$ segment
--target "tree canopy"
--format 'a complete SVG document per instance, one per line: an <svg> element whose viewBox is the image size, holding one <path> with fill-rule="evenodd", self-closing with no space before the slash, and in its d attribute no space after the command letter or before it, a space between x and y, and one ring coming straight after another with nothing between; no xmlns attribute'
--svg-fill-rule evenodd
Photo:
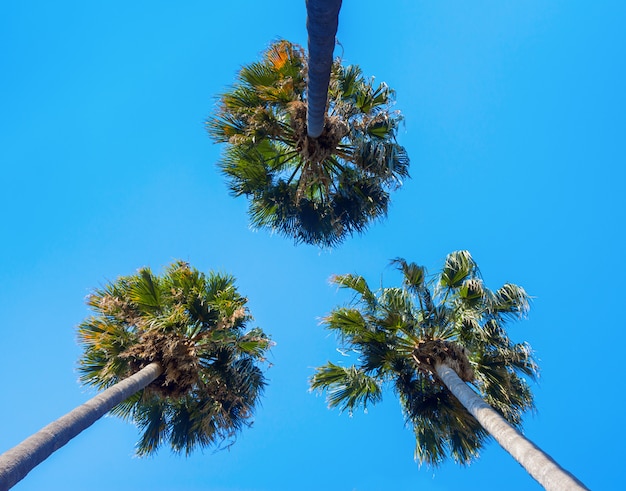
<svg viewBox="0 0 626 491"><path fill-rule="evenodd" d="M343 66L337 59L333 64L330 77L328 109L323 132L315 139L307 135L306 83L307 59L302 48L285 40L280 40L271 44L259 60L240 69L235 85L220 97L216 113L207 122L207 128L214 141L227 144L219 166L227 179L232 194L249 198L249 213L252 225L271 229L300 242L330 247L337 244L353 233L364 231L371 222L386 215L392 190L397 189L408 176L409 160L405 149L396 142L396 134L402 118L400 112L392 110L394 92L384 83L375 85L373 79L366 79L357 65Z"/></svg>
<svg viewBox="0 0 626 491"><path fill-rule="evenodd" d="M460 463L468 463L476 456L488 437L486 432L437 377L433 366L439 361L445 361L512 425L519 426L523 412L533 408L533 396L524 375L532 379L539 373L528 344L511 342L504 328L507 321L525 315L529 307L529 299L523 288L508 283L495 291L489 290L483 283L476 263L467 251L457 251L447 256L442 272L430 277L425 268L399 258L392 262L402 272L403 280L400 287L385 287L373 292L363 277L349 274L333 277L334 283L355 293L354 303L348 306L336 308L324 320L326 327L336 332L345 351L354 355L356 362L349 367L330 362L317 369L311 381L312 389L327 391L329 406L349 411L379 402L386 384L398 395L408 425L412 426L416 439L415 457L418 462L437 465L449 457Z"/></svg>
<svg viewBox="0 0 626 491"><path fill-rule="evenodd" d="M271 342L261 329L247 327L252 318L246 306L247 300L237 290L232 276L214 273L204 274L179 261L168 267L162 276L155 276L148 267L141 269L134 275L122 277L93 292L87 300L94 314L79 325L78 334L84 353L78 363L81 382L103 389L113 385L153 362L161 364L162 374L154 382L114 408L113 413L135 422L142 432L137 448L138 455L151 454L167 441L175 452L190 453L193 449L232 441L238 431L249 423L266 383L261 366Z"/></svg>

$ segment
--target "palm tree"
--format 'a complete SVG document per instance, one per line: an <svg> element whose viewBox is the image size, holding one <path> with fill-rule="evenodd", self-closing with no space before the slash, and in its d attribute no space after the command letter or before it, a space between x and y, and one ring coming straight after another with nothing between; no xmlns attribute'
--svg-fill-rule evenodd
<svg viewBox="0 0 626 491"><path fill-rule="evenodd" d="M88 298L88 304L95 313L78 326L78 337L85 350L78 364L82 382L105 390L95 397L44 428L0 457L0 490L9 489L52 453L108 412L133 421L143 431L135 449L138 455L152 454L167 441L174 452L189 454L193 449L232 441L238 432L249 423L265 384L264 376L258 365L272 342L259 328L245 329L251 317L246 306L247 300L238 293L232 276L211 273L204 275L183 262L174 262L159 278L146 268L94 291Z"/></svg>
<svg viewBox="0 0 626 491"><path fill-rule="evenodd" d="M307 131L310 138L318 138L323 131L328 97L328 93L335 41L338 25L338 16L343 0L306 0L307 16L308 47L309 55L308 66Z"/></svg>
<svg viewBox="0 0 626 491"><path fill-rule="evenodd" d="M318 138L310 138L307 133L306 84L307 62L303 48L284 40L271 43L260 61L244 66L239 72L236 85L221 96L216 114L207 121L207 128L214 141L227 144L220 165L233 195L249 197L249 212L253 227L268 227L300 242L330 247L355 232L361 232L374 220L387 214L390 190L397 188L408 175L409 162L405 149L396 142L396 132L402 118L400 114L391 110L395 93L384 84L374 87L373 80L366 80L357 66L343 66L337 61L332 65L329 89L329 111L323 131Z"/></svg>
<svg viewBox="0 0 626 491"><path fill-rule="evenodd" d="M329 406L349 410L380 401L384 383L390 383L398 395L407 421L413 428L416 439L415 457L418 462L436 466L449 457L462 464L471 463L490 434L546 489L587 489L518 431L523 412L533 408L533 396L524 376L535 379L538 369L527 343L512 343L504 329L505 321L526 315L530 299L522 287L507 283L495 292L484 287L477 265L467 251L457 251L447 256L442 273L428 280L425 268L398 258L393 262L403 274L403 287L386 288L374 293L362 277L353 274L333 277L334 284L356 291L357 305L334 309L325 319L326 326L337 332L346 349L355 353L358 361L350 367L329 363L317 369L311 381L312 389L327 391Z"/></svg>

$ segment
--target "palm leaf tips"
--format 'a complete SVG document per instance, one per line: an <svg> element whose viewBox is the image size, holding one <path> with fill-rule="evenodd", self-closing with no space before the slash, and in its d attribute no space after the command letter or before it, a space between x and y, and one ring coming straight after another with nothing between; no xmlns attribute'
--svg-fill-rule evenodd
<svg viewBox="0 0 626 491"><path fill-rule="evenodd" d="M218 444L233 439L241 428L249 424L255 407L266 384L261 366L272 343L261 329L247 327L251 317L246 305L247 299L239 294L231 276L211 272L205 275L183 262L174 262L160 277L143 267L134 275L123 277L93 292L87 302L95 314L78 325L78 338L85 351L78 363L81 382L101 388L107 388L156 361L163 372L154 382L116 407L112 412L135 422L143 433L136 447L138 455L151 454L167 441L174 451L188 453L195 448Z"/></svg>
<svg viewBox="0 0 626 491"><path fill-rule="evenodd" d="M294 239L296 243L307 243L330 247L338 244L351 234L363 232L371 222L386 216L391 191L399 187L408 175L409 161L405 149L396 142L396 132L403 117L396 111L392 111L393 93L384 83L374 88L373 81L365 79L357 66L344 67L337 61L332 65L328 96L328 109L322 133L314 138L307 135L307 102L306 87L307 59L303 49L285 40L280 40L271 44L260 61L243 67L240 71L235 85L220 97L217 111L207 122L207 129L214 141L226 144L220 167L233 194L247 196L252 226L271 229Z"/></svg>
<svg viewBox="0 0 626 491"><path fill-rule="evenodd" d="M347 410L351 412L356 408L361 406L366 407L368 402L375 403L381 399L381 388L377 380L355 366L347 367L343 367L330 363L325 366L320 368L311 381L311 388L315 389L329 387L328 392L328 401L330 407L338 407L342 410Z"/></svg>
<svg viewBox="0 0 626 491"><path fill-rule="evenodd" d="M336 308L323 319L326 327L336 332L345 353L355 358L355 363L348 367L329 363L317 369L311 380L312 389L327 392L329 406L351 411L381 400L383 385L390 384L399 397L407 422L414 430L416 441L415 457L418 462L437 466L449 457L460 463L467 463L476 458L488 435L476 420L452 394L439 378L435 366L443 362L452 369L513 425L520 425L522 413L534 407L532 392L524 377L535 378L539 370L526 343L512 343L503 327L509 318L528 311L528 297L522 287L508 283L493 293L483 283L476 263L468 251L457 251L448 255L439 274L429 276L425 268L398 258L391 262L403 273L402 287L385 287L373 292L363 277L356 275L339 275L332 278L333 283L355 291L356 297L349 306Z"/></svg>

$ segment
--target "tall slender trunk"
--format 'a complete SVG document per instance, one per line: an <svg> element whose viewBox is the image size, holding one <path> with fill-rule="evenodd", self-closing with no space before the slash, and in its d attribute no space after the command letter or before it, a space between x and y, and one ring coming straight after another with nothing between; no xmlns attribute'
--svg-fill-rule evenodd
<svg viewBox="0 0 626 491"><path fill-rule="evenodd" d="M333 58L333 54L338 26L338 15L343 0L306 0L308 41L308 57L307 114L307 133L309 137L316 138L320 136L323 130L328 96L328 89Z"/></svg>
<svg viewBox="0 0 626 491"><path fill-rule="evenodd" d="M549 456L519 432L469 387L461 379L454 370L444 363L437 363L434 370L446 386L461 403L498 442L535 479L548 491L556 491L589 490L572 475L561 467Z"/></svg>
<svg viewBox="0 0 626 491"><path fill-rule="evenodd" d="M148 365L138 372L114 385L43 428L13 448L0 455L0 491L8 490L27 475L33 468L42 462L53 453L95 422L117 405L148 385L156 379L162 372L161 365L155 362Z"/></svg>

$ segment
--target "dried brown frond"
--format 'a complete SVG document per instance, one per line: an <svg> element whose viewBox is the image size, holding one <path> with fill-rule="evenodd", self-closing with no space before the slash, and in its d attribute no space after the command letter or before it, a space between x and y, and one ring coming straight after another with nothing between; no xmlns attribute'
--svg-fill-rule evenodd
<svg viewBox="0 0 626 491"><path fill-rule="evenodd" d="M341 118L333 116L327 116L322 134L316 138L312 138L308 137L306 124L307 116L307 110L306 103L300 101L290 102L291 125L294 131L296 142L296 148L305 162L321 163L333 154L341 140L348 134L348 126Z"/></svg>
<svg viewBox="0 0 626 491"><path fill-rule="evenodd" d="M165 333L153 331L143 333L139 342L125 351L120 357L129 359L131 370L137 371L152 362L158 362L163 370L163 374L146 389L162 395L176 398L184 395L198 385L199 362L196 355L196 349L192 341L175 333Z"/></svg>
<svg viewBox="0 0 626 491"><path fill-rule="evenodd" d="M238 307L230 316L226 317L221 317L217 322L217 329L228 329L232 328L236 325L238 321L245 319L249 316L248 310L244 307Z"/></svg>
<svg viewBox="0 0 626 491"><path fill-rule="evenodd" d="M312 186L323 186L328 195L332 179L324 165L325 161L336 152L337 147L341 141L348 133L348 126L341 118L333 116L326 116L324 129L318 138L310 138L307 133L307 108L304 102L297 101L290 103L291 126L294 131L295 147L304 163L301 171L296 198L297 203L307 195Z"/></svg>
<svg viewBox="0 0 626 491"><path fill-rule="evenodd" d="M435 374L435 365L438 363L446 364L456 372L463 381L470 382L474 380L474 372L468 358L468 352L466 348L459 344L439 339L421 340L414 349L413 355L418 365L418 369L426 373Z"/></svg>
<svg viewBox="0 0 626 491"><path fill-rule="evenodd" d="M105 294L100 297L96 307L105 315L114 317L130 325L137 325L140 319L136 309L130 302L119 297L108 294ZM94 296L93 298L98 298Z"/></svg>

